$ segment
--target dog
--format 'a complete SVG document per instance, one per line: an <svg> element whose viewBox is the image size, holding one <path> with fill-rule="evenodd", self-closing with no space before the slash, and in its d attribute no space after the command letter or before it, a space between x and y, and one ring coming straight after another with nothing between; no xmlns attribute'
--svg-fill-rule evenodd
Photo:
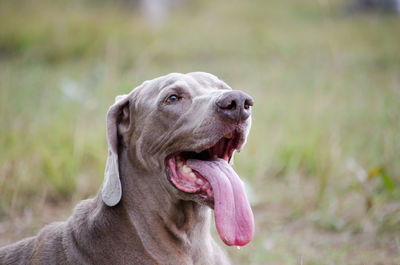
<svg viewBox="0 0 400 265"><path fill-rule="evenodd" d="M229 264L228 258L214 240L210 234L211 209L214 210L216 228L222 241L228 245L244 246L252 239L254 232L254 217L241 180L230 165L234 152L239 151L245 143L251 126L251 109L254 100L244 92L232 90L227 84L211 74L199 72L185 74L173 73L145 82L127 95L118 96L107 114L107 129L108 153L103 184L96 197L79 202L72 215L66 222L56 222L44 227L37 236L28 238L0 249L0 265L27 264L97 264L169 264L173 265L188 264Z"/></svg>

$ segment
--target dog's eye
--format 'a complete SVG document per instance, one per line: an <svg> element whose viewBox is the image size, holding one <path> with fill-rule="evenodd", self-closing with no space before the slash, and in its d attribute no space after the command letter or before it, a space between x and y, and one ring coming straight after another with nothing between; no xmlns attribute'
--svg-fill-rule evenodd
<svg viewBox="0 0 400 265"><path fill-rule="evenodd" d="M167 103L170 103L178 101L183 97L180 97L177 95L174 94L169 96L168 97L166 100Z"/></svg>

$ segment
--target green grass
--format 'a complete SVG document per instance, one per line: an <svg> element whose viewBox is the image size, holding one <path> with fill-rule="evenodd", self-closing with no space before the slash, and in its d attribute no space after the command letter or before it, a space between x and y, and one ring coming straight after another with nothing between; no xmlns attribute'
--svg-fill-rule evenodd
<svg viewBox="0 0 400 265"><path fill-rule="evenodd" d="M102 1L3 1L0 5L0 180L0 220L7 222L13 216L31 209L40 201L51 204L68 201L72 206L78 200L94 195L101 184L106 157L105 114L115 95L126 93L143 81L170 72L206 71L216 74L234 88L244 90L255 98L256 104L253 110L253 126L247 146L235 159L235 168L251 186L257 227L256 237L250 245L240 250L228 249L236 264L398 264L400 259L400 202L400 21L398 17L378 15L344 16L339 2L321 1L189 1L182 7L174 9L162 29L151 29L137 10L128 9ZM357 178L357 172L368 176L363 182Z"/></svg>

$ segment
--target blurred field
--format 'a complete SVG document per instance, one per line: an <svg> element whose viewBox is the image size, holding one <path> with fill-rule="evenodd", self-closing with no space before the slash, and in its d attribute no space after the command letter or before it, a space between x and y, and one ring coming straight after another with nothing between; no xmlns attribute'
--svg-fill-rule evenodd
<svg viewBox="0 0 400 265"><path fill-rule="evenodd" d="M256 236L250 245L241 249L227 248L233 261L240 264L400 264L400 17L375 15L344 16L342 1L260 1L188 1L173 10L162 28L150 28L138 10L105 1L0 1L0 246L33 234L47 222L66 219L77 201L94 195L101 184L106 157L105 114L115 95L126 93L145 80L171 72L207 71L219 76L234 88L245 90L255 98L256 104L253 110L253 128L246 148L235 157L235 167L248 185L257 224Z"/></svg>

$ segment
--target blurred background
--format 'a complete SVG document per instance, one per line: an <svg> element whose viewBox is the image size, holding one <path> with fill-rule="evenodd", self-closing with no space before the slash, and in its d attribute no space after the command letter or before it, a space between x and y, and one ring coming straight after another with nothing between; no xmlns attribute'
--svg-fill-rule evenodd
<svg viewBox="0 0 400 265"><path fill-rule="evenodd" d="M257 101L253 110L253 126L246 148L235 157L235 169L245 181L255 215L257 233L251 244L240 249L226 248L235 264L400 264L400 1L396 0L299 0L253 1L203 0L0 0L0 246L34 234L45 224L68 217L79 200L95 195L102 182L106 156L105 114L117 94L126 93L144 81L171 72L205 71L215 74L233 87L248 92Z"/></svg>

